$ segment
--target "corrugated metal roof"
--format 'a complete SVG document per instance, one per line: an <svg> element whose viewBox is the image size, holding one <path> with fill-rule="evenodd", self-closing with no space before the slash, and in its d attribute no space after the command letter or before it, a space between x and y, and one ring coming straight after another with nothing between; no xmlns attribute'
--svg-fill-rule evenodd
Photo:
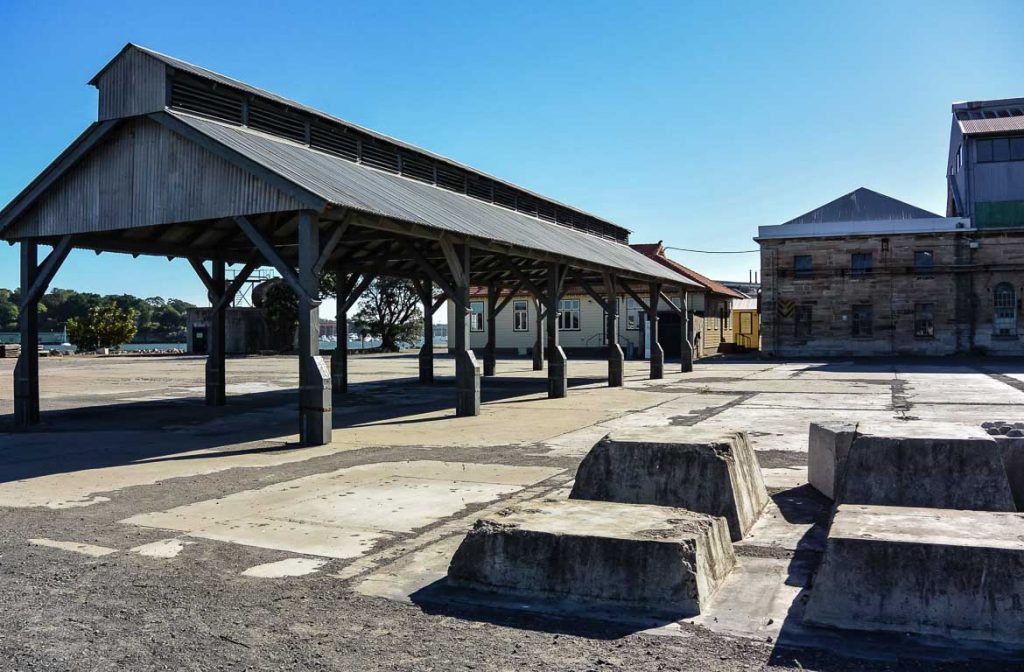
<svg viewBox="0 0 1024 672"><path fill-rule="evenodd" d="M737 299L732 301L731 307L733 311L753 310L757 310L757 298L745 298L743 299Z"/></svg>
<svg viewBox="0 0 1024 672"><path fill-rule="evenodd" d="M1003 117L959 120L959 124L962 132L966 135L990 134L1012 132L1024 132L1024 116L1009 116Z"/></svg>
<svg viewBox="0 0 1024 672"><path fill-rule="evenodd" d="M523 192L543 201L586 215L621 230L627 234L632 232L627 228L574 206L566 204L489 174L467 165L400 140L323 112L295 101L216 72L136 44L128 43L121 52L93 77L89 84L96 85L101 75L125 50L136 49L176 69L255 96L259 96L275 102L333 122L345 125L371 136L411 151L425 155Z"/></svg>
<svg viewBox="0 0 1024 672"><path fill-rule="evenodd" d="M711 292L734 298L742 298L744 295L685 266L667 256L663 243L645 243L631 244L632 248L700 285Z"/></svg>
<svg viewBox="0 0 1024 672"><path fill-rule="evenodd" d="M885 220L899 220L933 218L939 218L939 215L869 189L861 187L820 207L784 223L785 224L808 224L830 222L851 222Z"/></svg>
<svg viewBox="0 0 1024 672"><path fill-rule="evenodd" d="M414 180L351 162L275 136L174 111L161 113L177 119L211 139L253 161L305 190L339 206L441 230L509 244L532 250L551 253L683 284L697 285L692 281L623 244L552 223Z"/></svg>

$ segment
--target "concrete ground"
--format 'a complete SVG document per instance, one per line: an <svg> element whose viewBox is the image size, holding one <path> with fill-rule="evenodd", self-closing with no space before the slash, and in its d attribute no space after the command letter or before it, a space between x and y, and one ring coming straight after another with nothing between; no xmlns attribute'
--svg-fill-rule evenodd
<svg viewBox="0 0 1024 672"><path fill-rule="evenodd" d="M453 362L439 357L437 385L419 386L414 356L353 356L350 394L335 399L334 443L316 448L297 447L296 360L285 357L228 360L229 407L203 407L203 359L190 357L42 359L43 427L29 433L11 433L13 359L0 361L0 660L14 670L213 669L506 670L737 670L770 669L844 670L1009 669L986 648L941 648L936 642L853 636L801 626L800 612L823 547L829 504L806 486L807 423L823 419L980 422L1024 419L1024 366L988 361L782 363L723 359L697 364L694 372L648 381L644 362L627 362L625 389L608 389L601 361L570 361L570 397L546 400L544 379L524 360L499 360L499 377L484 380L484 404L477 418L454 418ZM754 444L773 502L749 537L737 545L739 565L702 616L677 623L650 622L641 616L580 610L564 605L514 602L451 591L442 579L461 538L480 514L530 499L567 496L577 465L592 444L613 428L688 425L746 430Z"/></svg>

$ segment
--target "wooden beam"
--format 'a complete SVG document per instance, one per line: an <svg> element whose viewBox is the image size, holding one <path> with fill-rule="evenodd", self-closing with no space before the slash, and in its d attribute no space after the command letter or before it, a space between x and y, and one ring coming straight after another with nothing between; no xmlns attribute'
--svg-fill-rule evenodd
<svg viewBox="0 0 1024 672"><path fill-rule="evenodd" d="M508 304L523 287L522 282L517 282L512 288L506 297L498 302L495 308L495 315L499 314Z"/></svg>
<svg viewBox="0 0 1024 672"><path fill-rule="evenodd" d="M670 308L674 312L678 315L682 315L683 313L682 308L676 306L674 302L666 295L664 291L659 292L659 296Z"/></svg>
<svg viewBox="0 0 1024 672"><path fill-rule="evenodd" d="M213 307L213 311L218 311L224 308L233 301L238 291L251 275L254 270L259 267L259 255L254 253L249 260L224 291Z"/></svg>
<svg viewBox="0 0 1024 672"><path fill-rule="evenodd" d="M401 242L413 257L422 270L427 273L431 280L436 284L459 305L468 310L468 305L462 305L459 299L461 295L455 292L450 283L444 278L441 275L434 266L410 240L402 238ZM461 270L461 263L459 267Z"/></svg>
<svg viewBox="0 0 1024 672"><path fill-rule="evenodd" d="M446 238L442 237L439 241L440 246L446 260L449 268L454 278L458 279L464 276L463 267L459 260L453 244Z"/></svg>
<svg viewBox="0 0 1024 672"><path fill-rule="evenodd" d="M587 294L591 296L605 312L609 311L609 305L607 300L599 294L591 284L585 280L581 273L576 272L575 276L577 281Z"/></svg>
<svg viewBox="0 0 1024 672"><path fill-rule="evenodd" d="M314 266L314 271L317 276L321 274L349 226L348 220L343 220L340 225L333 230L330 235L321 248L319 259Z"/></svg>
<svg viewBox="0 0 1024 672"><path fill-rule="evenodd" d="M650 304L646 301L640 298L640 297L626 282L619 282L620 285L626 293L638 303L645 312L650 312Z"/></svg>
<svg viewBox="0 0 1024 672"><path fill-rule="evenodd" d="M200 260L189 256L188 261L206 288L209 296L218 296L224 288L217 288L211 276L204 266L202 260Z"/></svg>
<svg viewBox="0 0 1024 672"><path fill-rule="evenodd" d="M21 298L20 310L25 310L25 308L37 302L45 292L50 283L72 248L72 236L66 235L60 239L37 269L32 286L26 290Z"/></svg>
<svg viewBox="0 0 1024 672"><path fill-rule="evenodd" d="M268 263L272 265L289 285L300 299L305 299L316 305L320 303L317 298L308 295L293 268L284 261L271 242L244 216L236 216L235 220L246 235L253 243Z"/></svg>

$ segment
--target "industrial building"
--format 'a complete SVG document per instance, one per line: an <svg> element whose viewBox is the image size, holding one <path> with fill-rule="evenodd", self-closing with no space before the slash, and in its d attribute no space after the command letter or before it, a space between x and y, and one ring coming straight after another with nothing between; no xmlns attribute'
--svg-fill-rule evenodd
<svg viewBox="0 0 1024 672"><path fill-rule="evenodd" d="M732 342L732 302L743 298L742 294L669 258L660 240L656 243L631 244L632 248L694 282L687 292L688 337L694 358L699 358L718 353L724 345ZM471 291L470 346L476 350L486 352L490 329L495 329L498 354L516 356L532 355L544 328L543 321L537 319L540 309L527 291L521 291L513 296L502 295L501 310L495 315L492 328L486 287L473 287ZM558 324L560 342L567 355L586 356L603 356L607 350L607 316L604 305L582 289L565 293L561 302ZM618 322L618 341L628 358L646 358L649 347L647 312L638 301L650 302L649 291L640 288L637 299L622 289L616 297L617 309L622 318ZM673 297L671 304L663 299L657 301L659 342L666 357L680 357L681 331L678 297ZM449 324L455 319L455 304L449 300L447 309Z"/></svg>
<svg viewBox="0 0 1024 672"><path fill-rule="evenodd" d="M762 275L762 350L769 355L789 357L879 355L1024 354L1020 339L1021 296L1024 291L1024 98L954 103L947 170L947 209L944 217L863 187L783 224L759 227Z"/></svg>

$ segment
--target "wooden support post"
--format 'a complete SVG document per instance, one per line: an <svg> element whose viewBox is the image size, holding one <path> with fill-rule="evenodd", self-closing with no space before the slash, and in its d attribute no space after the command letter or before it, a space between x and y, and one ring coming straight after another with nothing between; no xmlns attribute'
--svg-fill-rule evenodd
<svg viewBox="0 0 1024 672"><path fill-rule="evenodd" d="M26 429L40 422L39 382L38 329L38 300L29 300L21 307L19 315L19 324L21 351L15 367L14 380L15 424L19 429ZM38 273L38 244L34 241L25 240L20 243L21 279L21 291L26 294L35 283Z"/></svg>
<svg viewBox="0 0 1024 672"><path fill-rule="evenodd" d="M486 339L487 337L484 355L484 365L483 376L494 376L496 369L496 317L498 302L498 286L493 281L488 285L486 327L487 330Z"/></svg>
<svg viewBox="0 0 1024 672"><path fill-rule="evenodd" d="M331 377L323 360L319 354L319 299L318 301L319 279L315 272L315 266L319 258L320 243L316 211L302 211L298 216L298 257L299 263L298 282L302 291L298 294L299 310L300 421L300 442L307 446L324 445L330 443L332 436L332 414Z"/></svg>
<svg viewBox="0 0 1024 672"><path fill-rule="evenodd" d="M469 246L465 245L458 249L457 259L453 259L447 254L455 282L456 324L455 347L457 398L456 412L457 416L477 416L480 412L480 381L481 371L470 345L470 274L471 252Z"/></svg>
<svg viewBox="0 0 1024 672"><path fill-rule="evenodd" d="M658 314L657 310L660 298L661 288L659 283L649 283L648 314L650 349L650 379L661 379L664 375L664 351L659 342Z"/></svg>
<svg viewBox="0 0 1024 672"><path fill-rule="evenodd" d="M434 355L433 332L433 310L432 283L428 281L426 285L427 294L421 298L424 312L423 318L424 342L418 354L419 380L421 384L434 384ZM459 310L457 305L455 311Z"/></svg>
<svg viewBox="0 0 1024 672"><path fill-rule="evenodd" d="M544 347L545 341L544 326L545 322L544 307L544 303L540 296L535 296L536 318L536 337L533 349L533 370L538 371L542 371L545 358Z"/></svg>
<svg viewBox="0 0 1024 672"><path fill-rule="evenodd" d="M604 278L606 293L606 322L608 357L608 386L613 387L619 387L623 385L624 379L624 355L618 339L619 329L619 305L614 276L605 273Z"/></svg>
<svg viewBox="0 0 1024 672"><path fill-rule="evenodd" d="M226 290L225 277L226 264L224 260L213 260L210 280L209 297L211 308L208 314L208 344L205 371L205 398L207 406L223 406L226 402L226 302L222 300Z"/></svg>
<svg viewBox="0 0 1024 672"><path fill-rule="evenodd" d="M349 307L347 301L348 297L344 290L344 275L341 267L335 270L337 288L336 293L336 326L337 346L331 355L331 383L332 393L347 394L348 335L347 311Z"/></svg>
<svg viewBox="0 0 1024 672"><path fill-rule="evenodd" d="M680 336L681 372L685 373L692 372L693 368L693 349L690 341L689 328L689 313L687 305L688 296L684 286L680 286L679 292L680 294Z"/></svg>
<svg viewBox="0 0 1024 672"><path fill-rule="evenodd" d="M560 311L559 306L562 282L562 275L565 271L560 264L554 262L549 266L548 277L547 335L548 347L548 398L562 398L567 396L567 362L564 352L559 344L559 334L558 323Z"/></svg>

